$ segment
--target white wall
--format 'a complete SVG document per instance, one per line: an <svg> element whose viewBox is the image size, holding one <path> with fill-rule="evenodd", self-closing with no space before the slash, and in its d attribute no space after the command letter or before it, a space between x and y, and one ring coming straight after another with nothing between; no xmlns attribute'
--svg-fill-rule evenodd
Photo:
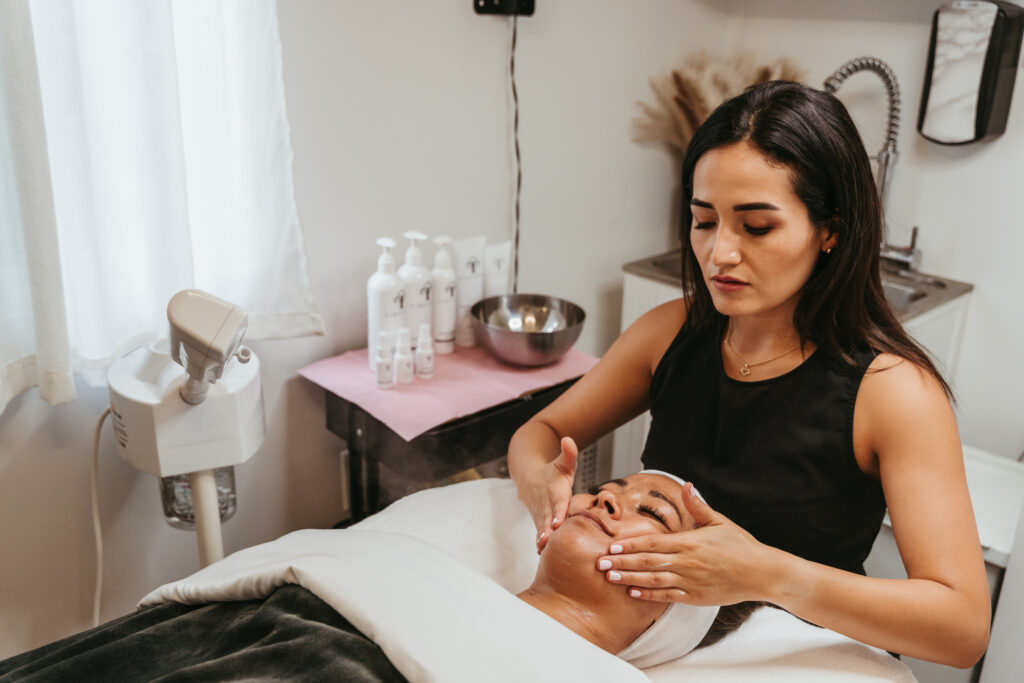
<svg viewBox="0 0 1024 683"><path fill-rule="evenodd" d="M365 344L364 283L375 263L374 237L416 228L431 234L509 236L511 207L510 98L506 89L509 24L500 18L475 16L468 0L333 2L329 0L285 0L279 6L286 89L295 155L295 186L313 286L327 326L327 337L252 344L262 361L269 436L251 462L237 468L239 509L223 530L228 553L301 527L324 527L340 518L337 439L324 428L322 392L295 375L304 364ZM667 152L628 141L636 100L650 100L647 82L701 47L720 54L748 48L769 59L787 51L807 67L815 82L848 57L872 53L892 63L904 87L906 120L914 120L933 0L851 2L667 0L539 0L536 16L521 20L517 57L524 181L520 289L563 295L583 305L589 316L579 347L597 355L609 346L618 328L622 263L668 249L675 238L675 169ZM920 224L925 269L977 283L958 379L965 441L1003 455L1015 455L1024 444L1019 412L1024 332L1016 293L1024 290L1024 269L1011 267L1024 242L1010 207L1019 181L1024 126L1019 91L1008 133L997 141L960 150L937 149L923 142L905 124L893 187L892 218L901 225ZM105 390L80 386L76 403L48 408L33 390L12 401L0 419L0 658L90 626L94 558L89 513L89 467L94 426L106 403ZM100 448L101 513L106 550L103 620L127 613L141 594L198 567L193 536L163 524L155 479L132 469L115 455L108 425ZM852 78L841 93L864 123L869 149L880 147L881 98L869 75Z"/></svg>

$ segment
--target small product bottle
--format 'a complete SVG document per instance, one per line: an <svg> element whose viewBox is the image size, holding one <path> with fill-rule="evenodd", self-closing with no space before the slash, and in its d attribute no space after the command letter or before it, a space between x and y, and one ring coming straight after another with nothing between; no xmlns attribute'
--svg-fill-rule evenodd
<svg viewBox="0 0 1024 683"><path fill-rule="evenodd" d="M404 325L411 331L417 331L422 323L430 323L432 314L431 299L432 280L430 271L424 264L419 242L426 240L426 235L416 231L406 231L403 236L407 238L410 244L405 253L405 262L398 270L398 276L402 279L405 298ZM416 348L418 339L412 338L412 349Z"/></svg>
<svg viewBox="0 0 1024 683"><path fill-rule="evenodd" d="M431 340L430 324L425 323L420 325L417 347L415 353L415 373L417 378L425 380L433 379L434 374L434 355L433 346Z"/></svg>
<svg viewBox="0 0 1024 683"><path fill-rule="evenodd" d="M433 240L438 246L432 273L432 295L433 301L432 330L435 352L448 355L454 351L457 314L457 275L452 266L452 259L448 249L452 239L445 236L438 236Z"/></svg>
<svg viewBox="0 0 1024 683"><path fill-rule="evenodd" d="M411 343L409 329L406 327L401 327L398 332L398 340L395 348L394 363L394 370L397 383L401 384L412 383L414 375L414 361L411 349Z"/></svg>
<svg viewBox="0 0 1024 683"><path fill-rule="evenodd" d="M376 242L382 251L378 259L378 270L372 274L367 283L368 362L371 372L375 371L377 355L376 347L380 331L386 331L393 335L400 325L404 304L404 292L401 280L395 272L395 261L389 250L395 246L394 240L382 236Z"/></svg>
<svg viewBox="0 0 1024 683"><path fill-rule="evenodd" d="M377 387L380 389L388 389L392 387L394 382L394 367L392 349L390 341L390 334L386 331L382 330L379 334L379 338L376 348L376 356L375 363Z"/></svg>

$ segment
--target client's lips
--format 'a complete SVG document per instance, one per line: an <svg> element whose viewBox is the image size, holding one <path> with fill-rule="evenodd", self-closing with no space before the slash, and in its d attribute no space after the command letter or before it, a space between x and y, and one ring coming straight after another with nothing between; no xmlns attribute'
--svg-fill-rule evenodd
<svg viewBox="0 0 1024 683"><path fill-rule="evenodd" d="M572 515L581 517L597 526L608 536L614 536L608 528L604 520L600 516L593 513L588 510Z"/></svg>

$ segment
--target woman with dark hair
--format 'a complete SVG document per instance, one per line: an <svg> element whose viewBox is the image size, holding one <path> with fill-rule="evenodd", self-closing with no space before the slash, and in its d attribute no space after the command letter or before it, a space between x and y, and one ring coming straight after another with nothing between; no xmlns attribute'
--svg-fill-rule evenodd
<svg viewBox="0 0 1024 683"><path fill-rule="evenodd" d="M590 373L516 432L509 447L510 471L538 529L538 548L565 519L579 444L587 444L649 408L653 419L642 458L644 466L685 476L695 487L683 501L700 528L615 542L597 567L636 599L710 606L764 600L803 619L889 651L960 667L972 666L986 650L991 608L949 388L925 353L904 331L885 301L880 278L881 210L866 151L844 106L831 95L795 83L771 82L753 87L717 108L692 138L683 166L683 298L652 309L624 332ZM887 507L908 580L866 578L863 567Z"/></svg>

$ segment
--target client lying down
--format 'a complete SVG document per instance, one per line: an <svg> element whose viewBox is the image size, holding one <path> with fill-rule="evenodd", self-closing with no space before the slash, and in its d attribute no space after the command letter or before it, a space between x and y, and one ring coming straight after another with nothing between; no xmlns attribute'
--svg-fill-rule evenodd
<svg viewBox="0 0 1024 683"><path fill-rule="evenodd" d="M173 672L219 678L269 676L307 680L327 675L322 660L304 653L331 651L334 661L347 649L328 639L352 639L352 632L333 636L320 616L310 637L294 625L309 617L284 614L278 623L258 627L241 618L231 605L258 605L257 613L280 612L281 591L297 583L338 612L362 640L357 665L345 669L346 680L528 680L532 679L646 680L635 667L650 667L682 656L704 640L720 609L632 600L624 587L608 583L596 562L616 538L688 530L695 525L681 502L682 486L670 475L638 473L573 498L567 521L553 534L538 561L533 551L532 525L507 482L474 482L415 495L434 506L402 502L348 530L309 530L292 533L270 543L243 550L187 578L154 591L139 604L148 609L0 663L0 682L34 676L59 678L71 664L78 678L146 679ZM173 608L174 619L212 606L219 610L211 623L178 622L167 642L157 634L159 609ZM386 668L366 672L367 646L379 652ZM284 631L298 634L281 643ZM209 647L229 640L231 647Z"/></svg>
<svg viewBox="0 0 1024 683"><path fill-rule="evenodd" d="M570 502L566 522L553 532L543 550L534 583L518 596L596 645L640 667L647 667L682 656L704 641L718 613L718 608L699 608L673 603L634 600L626 595L627 588L609 583L595 562L615 540L654 534L674 533L695 528L695 521L682 503L683 483L671 474L649 470L603 484L588 493L574 496ZM750 609L749 604L726 608L711 638L720 637L726 628L735 626Z"/></svg>

